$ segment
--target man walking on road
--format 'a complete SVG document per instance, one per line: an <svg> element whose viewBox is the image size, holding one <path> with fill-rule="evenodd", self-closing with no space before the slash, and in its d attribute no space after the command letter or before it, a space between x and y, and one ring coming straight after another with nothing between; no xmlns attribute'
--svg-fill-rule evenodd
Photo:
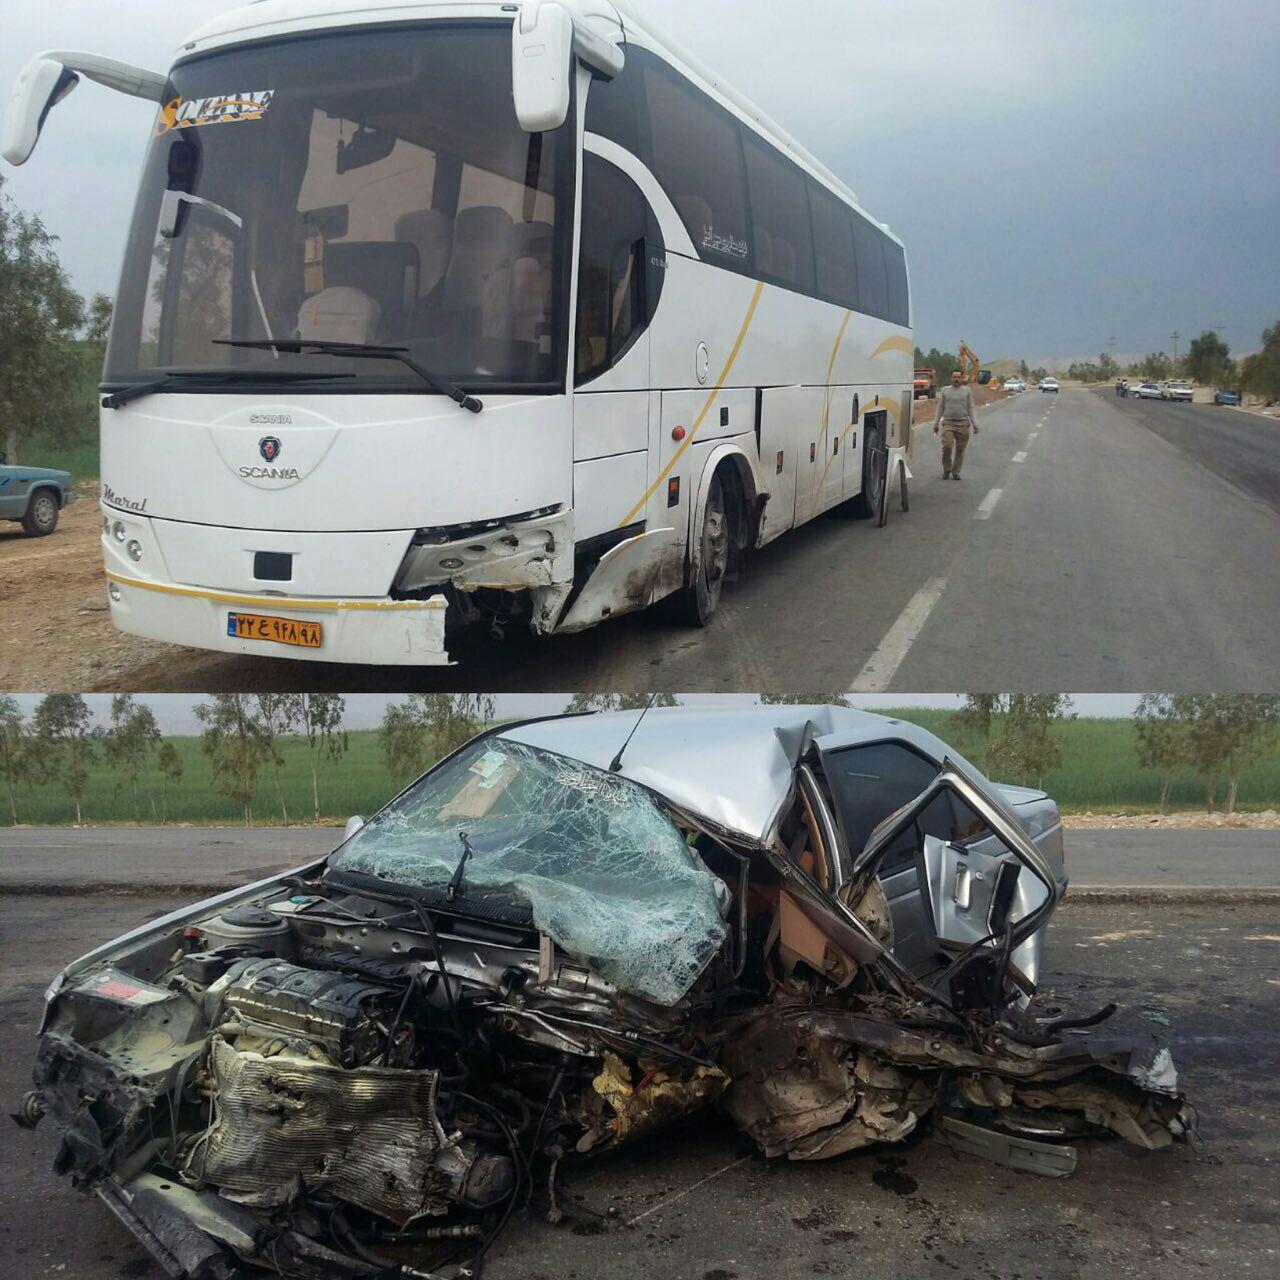
<svg viewBox="0 0 1280 1280"><path fill-rule="evenodd" d="M971 432L976 436L979 432L971 387L964 385L962 373L957 370L952 373L950 386L944 387L938 395L938 407L934 428L935 434L941 434L944 479L959 479Z"/></svg>

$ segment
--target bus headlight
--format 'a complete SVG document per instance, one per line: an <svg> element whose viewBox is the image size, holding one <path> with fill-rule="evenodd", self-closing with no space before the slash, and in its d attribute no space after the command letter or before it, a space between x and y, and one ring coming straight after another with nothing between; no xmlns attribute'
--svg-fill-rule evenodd
<svg viewBox="0 0 1280 1280"><path fill-rule="evenodd" d="M126 546L126 553L133 562L137 563L142 559L143 551L141 543L136 539L131 539Z"/></svg>
<svg viewBox="0 0 1280 1280"><path fill-rule="evenodd" d="M112 527L112 535L118 543L123 543L126 541L127 531L125 524L121 521L116 521Z"/></svg>

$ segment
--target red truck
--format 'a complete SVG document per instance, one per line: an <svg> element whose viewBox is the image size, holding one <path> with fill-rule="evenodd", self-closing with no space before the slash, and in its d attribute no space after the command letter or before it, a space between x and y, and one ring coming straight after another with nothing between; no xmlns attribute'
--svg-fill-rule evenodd
<svg viewBox="0 0 1280 1280"><path fill-rule="evenodd" d="M916 369L914 375L914 399L922 398L935 399L937 392L935 371L931 368Z"/></svg>

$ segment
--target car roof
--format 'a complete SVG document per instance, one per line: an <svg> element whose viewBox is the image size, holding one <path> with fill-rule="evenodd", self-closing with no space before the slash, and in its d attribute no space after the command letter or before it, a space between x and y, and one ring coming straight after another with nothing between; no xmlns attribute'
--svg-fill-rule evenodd
<svg viewBox="0 0 1280 1280"><path fill-rule="evenodd" d="M895 739L903 741L940 763L954 753L932 733L908 722L848 708L825 705L694 707L655 708L638 724L639 712L609 713L552 719L519 725L500 732L498 737L558 753L606 771L632 729L636 731L623 756L621 774L661 795L679 809L757 842L767 840L791 791L795 767L808 735L824 748Z"/></svg>

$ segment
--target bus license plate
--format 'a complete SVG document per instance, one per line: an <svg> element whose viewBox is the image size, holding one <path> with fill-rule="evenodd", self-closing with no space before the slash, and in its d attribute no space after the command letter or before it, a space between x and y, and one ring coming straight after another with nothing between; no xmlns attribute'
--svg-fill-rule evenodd
<svg viewBox="0 0 1280 1280"><path fill-rule="evenodd" d="M272 616L230 612L227 621L227 634L232 638L263 641L305 648L318 649L322 647L323 629L320 623Z"/></svg>

